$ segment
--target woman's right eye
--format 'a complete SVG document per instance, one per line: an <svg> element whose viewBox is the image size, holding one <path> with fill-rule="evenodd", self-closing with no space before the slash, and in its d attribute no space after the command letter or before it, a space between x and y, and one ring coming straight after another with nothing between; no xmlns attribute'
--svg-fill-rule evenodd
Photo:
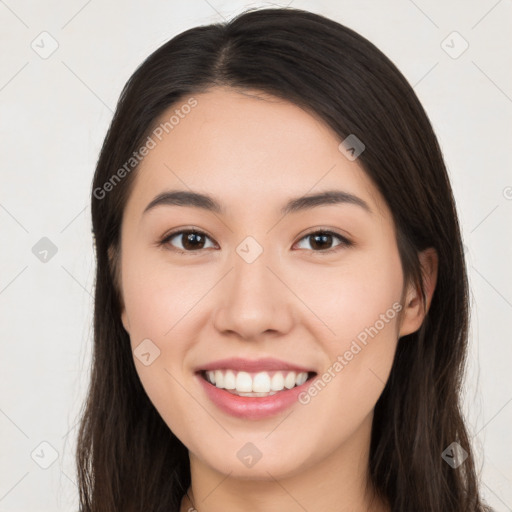
<svg viewBox="0 0 512 512"><path fill-rule="evenodd" d="M167 235L160 241L160 245L170 245L172 250L174 250L180 253L189 253L210 247L205 247L205 241L212 239L202 231L194 230L180 230ZM176 239L181 246L176 247L171 241Z"/></svg>

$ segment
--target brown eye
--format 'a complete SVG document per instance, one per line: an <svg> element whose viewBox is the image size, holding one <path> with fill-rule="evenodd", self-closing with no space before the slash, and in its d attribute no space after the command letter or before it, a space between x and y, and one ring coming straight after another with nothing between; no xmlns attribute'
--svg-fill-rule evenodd
<svg viewBox="0 0 512 512"><path fill-rule="evenodd" d="M309 244L311 246L304 248L312 250L315 252L329 252L337 250L338 248L352 245L350 241L344 237L336 233L329 231L318 231L309 234L302 238L300 242L304 240L311 240ZM339 243L331 247L335 239L339 239Z"/></svg>
<svg viewBox="0 0 512 512"><path fill-rule="evenodd" d="M160 243L171 245L171 248L176 250L179 252L192 252L203 249L208 248L206 245L208 240L212 240L204 233L196 230L183 230L169 235ZM176 239L178 246L176 246L170 241ZM214 247L213 243L210 247Z"/></svg>

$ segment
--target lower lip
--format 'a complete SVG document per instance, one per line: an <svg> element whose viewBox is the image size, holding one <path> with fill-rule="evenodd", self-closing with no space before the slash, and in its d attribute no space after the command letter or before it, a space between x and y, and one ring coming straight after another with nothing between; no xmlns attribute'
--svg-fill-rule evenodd
<svg viewBox="0 0 512 512"><path fill-rule="evenodd" d="M260 419L269 417L277 414L292 406L293 403L298 402L298 395L310 385L312 379L307 380L304 384L295 387L291 389L287 389L266 397L244 397L233 394L223 389L218 388L204 379L200 374L196 375L210 400L221 410L233 416L245 419Z"/></svg>

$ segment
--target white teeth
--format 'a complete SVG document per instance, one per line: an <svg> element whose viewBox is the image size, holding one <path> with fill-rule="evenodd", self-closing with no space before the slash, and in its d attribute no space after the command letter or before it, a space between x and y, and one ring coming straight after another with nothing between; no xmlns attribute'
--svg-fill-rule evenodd
<svg viewBox="0 0 512 512"><path fill-rule="evenodd" d="M254 376L252 383L252 392L258 392L267 393L271 391L270 382L270 376L265 372L260 372Z"/></svg>
<svg viewBox="0 0 512 512"><path fill-rule="evenodd" d="M284 381L284 384L287 389L291 389L291 388L295 387L296 374L293 372L289 372Z"/></svg>
<svg viewBox="0 0 512 512"><path fill-rule="evenodd" d="M221 389L224 388L224 379L223 372L220 370L216 370L215 373L215 381L216 387L221 388Z"/></svg>
<svg viewBox="0 0 512 512"><path fill-rule="evenodd" d="M232 394L235 394L239 396L252 397L263 397L270 396L276 394L276 392L267 392L269 393L261 392L257 392L245 393L243 392L231 391Z"/></svg>
<svg viewBox="0 0 512 512"><path fill-rule="evenodd" d="M253 392L252 385L252 379L249 373L245 372L238 372L236 379L235 389L240 392Z"/></svg>
<svg viewBox="0 0 512 512"><path fill-rule="evenodd" d="M228 390L232 390L236 388L236 377L234 372L230 370L228 370L224 375L224 388Z"/></svg>
<svg viewBox="0 0 512 512"><path fill-rule="evenodd" d="M272 378L271 385L271 389L274 391L280 391L284 389L284 378L282 373L280 372L276 372Z"/></svg>
<svg viewBox="0 0 512 512"><path fill-rule="evenodd" d="M218 388L229 390L241 396L266 396L274 394L285 389L291 389L296 386L299 386L305 383L308 377L308 373L304 372L296 373L297 372L277 371L271 378L268 372L259 372L255 374L251 374L243 371L237 372L233 370L216 370L206 372L206 377L209 382Z"/></svg>
<svg viewBox="0 0 512 512"><path fill-rule="evenodd" d="M298 374L297 373L296 381L296 385L299 386L305 383L307 379L307 373L303 372Z"/></svg>

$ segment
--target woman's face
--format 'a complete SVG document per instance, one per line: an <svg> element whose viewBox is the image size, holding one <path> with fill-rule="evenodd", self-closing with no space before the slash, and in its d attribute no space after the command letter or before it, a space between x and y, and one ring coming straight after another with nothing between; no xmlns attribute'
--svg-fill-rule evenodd
<svg viewBox="0 0 512 512"><path fill-rule="evenodd" d="M343 454L360 452L368 445L373 409L390 373L398 336L417 330L422 320L404 313L400 327L397 313L402 307L403 277L391 215L382 197L357 162L339 149L340 140L322 122L294 105L257 92L245 93L217 87L171 107L159 121L174 120L153 133L124 212L121 241L122 322L130 336L136 368L146 392L167 425L205 468L244 478L265 478L292 475ZM208 195L212 201L168 197L147 208L159 194L178 192ZM306 199L328 191L345 194L332 201ZM267 396L239 396L235 392L257 391Z"/></svg>

